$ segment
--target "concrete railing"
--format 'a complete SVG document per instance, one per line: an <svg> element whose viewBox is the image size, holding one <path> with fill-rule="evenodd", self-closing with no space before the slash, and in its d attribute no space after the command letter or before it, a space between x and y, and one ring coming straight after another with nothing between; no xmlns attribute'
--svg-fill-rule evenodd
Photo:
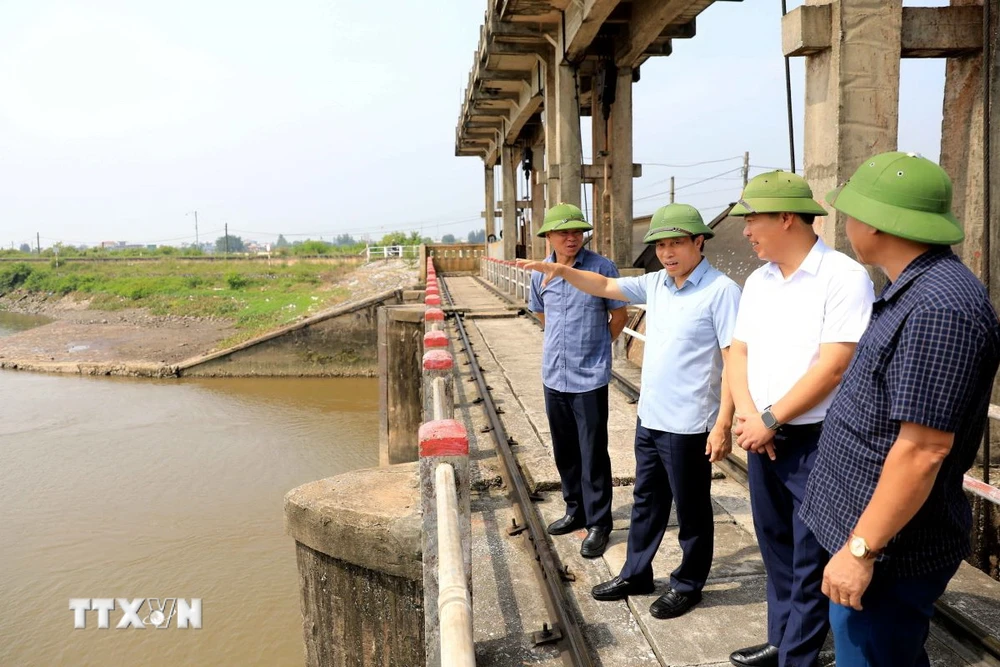
<svg viewBox="0 0 1000 667"><path fill-rule="evenodd" d="M440 295L433 260L428 257L424 321L425 327L423 365L423 423L419 430L419 481L422 517L425 663L428 667L475 665L472 617L470 492L469 471L469 442L465 426L454 418L454 360L449 349L449 339L444 329L444 313L440 308Z"/></svg>
<svg viewBox="0 0 1000 667"><path fill-rule="evenodd" d="M530 296L531 276L532 272L519 266L514 261L489 258L483 258L480 265L480 276L493 285L500 291L516 301L527 303Z"/></svg>

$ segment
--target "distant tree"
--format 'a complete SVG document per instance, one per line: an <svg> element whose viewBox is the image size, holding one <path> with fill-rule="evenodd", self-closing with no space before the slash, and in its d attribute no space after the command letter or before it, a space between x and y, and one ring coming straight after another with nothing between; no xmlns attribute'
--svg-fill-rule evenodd
<svg viewBox="0 0 1000 667"><path fill-rule="evenodd" d="M426 237L422 238L419 232L415 231L408 233L400 231L396 231L384 235L379 245L387 246L388 245L418 245L422 243L430 243L433 241Z"/></svg>
<svg viewBox="0 0 1000 667"><path fill-rule="evenodd" d="M245 246L241 237L230 235L228 235L228 245L227 242L227 236L222 236L217 239L215 243L215 251L221 253L226 252L228 246L228 252L245 252Z"/></svg>
<svg viewBox="0 0 1000 667"><path fill-rule="evenodd" d="M20 252L25 253L31 253L32 250L30 245L26 243L22 243L19 248Z"/></svg>
<svg viewBox="0 0 1000 667"><path fill-rule="evenodd" d="M307 240L296 246L294 250L295 254L308 255L321 255L328 254L332 248L331 244L321 240Z"/></svg>
<svg viewBox="0 0 1000 667"><path fill-rule="evenodd" d="M337 236L335 240L335 245L340 246L350 246L357 245L358 242L349 234L344 233Z"/></svg>
<svg viewBox="0 0 1000 667"><path fill-rule="evenodd" d="M456 243L456 237L452 234L446 234L442 236L441 241L443 243L451 244Z"/></svg>
<svg viewBox="0 0 1000 667"><path fill-rule="evenodd" d="M470 231L467 236L468 243L485 243L485 230L481 229L476 231Z"/></svg>
<svg viewBox="0 0 1000 667"><path fill-rule="evenodd" d="M279 235L275 244L275 248L286 248L291 244L286 240L284 236L279 234Z"/></svg>

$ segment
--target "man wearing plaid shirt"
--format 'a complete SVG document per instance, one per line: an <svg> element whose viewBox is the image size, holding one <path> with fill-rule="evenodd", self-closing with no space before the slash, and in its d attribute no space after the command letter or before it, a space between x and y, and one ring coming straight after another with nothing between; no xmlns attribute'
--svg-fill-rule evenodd
<svg viewBox="0 0 1000 667"><path fill-rule="evenodd" d="M838 667L869 665L929 665L924 645L934 604L968 552L972 513L962 488L963 475L974 461L984 431L993 379L1000 362L1000 326L985 289L948 247L963 240L962 227L951 213L952 185L941 167L917 155L893 152L878 155L865 162L845 185L826 196L833 207L847 215L846 233L860 261L881 268L891 282L874 304L871 320L827 415L800 516L831 556L821 588L828 597Z"/></svg>

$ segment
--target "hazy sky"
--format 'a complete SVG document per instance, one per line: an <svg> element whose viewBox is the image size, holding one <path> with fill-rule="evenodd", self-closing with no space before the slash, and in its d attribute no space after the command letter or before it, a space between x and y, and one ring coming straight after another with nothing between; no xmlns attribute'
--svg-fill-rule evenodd
<svg viewBox="0 0 1000 667"><path fill-rule="evenodd" d="M214 240L227 222L231 233L266 242L282 233L290 240L415 229L434 237L450 232L461 237L482 224L482 161L454 156L454 130L485 7L481 0L324 0L297 0L287 3L211 0L135 1L6 0L0 8L0 245L41 242L95 245L110 240L142 243L194 241L194 209L198 211L201 241ZM694 182L740 166L740 159L688 168L662 167L735 157L749 149L753 166L787 167L788 157L780 35L780 2L773 0L715 3L698 20L697 38L674 42L674 55L646 62L634 91L634 155L646 167L635 185L637 216L667 202L668 178L677 176L677 200L693 203L710 217L739 193L739 172L698 184ZM938 158L944 61L903 61L899 148ZM803 84L802 60L793 60L793 98L801 147ZM584 122L584 154L589 158L589 123Z"/></svg>

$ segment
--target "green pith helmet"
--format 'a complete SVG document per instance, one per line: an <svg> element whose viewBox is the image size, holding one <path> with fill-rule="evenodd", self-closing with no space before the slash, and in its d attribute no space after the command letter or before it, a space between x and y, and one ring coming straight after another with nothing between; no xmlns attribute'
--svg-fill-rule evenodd
<svg viewBox="0 0 1000 667"><path fill-rule="evenodd" d="M738 202L730 212L731 216L745 216L756 213L794 213L827 216L826 210L814 200L812 190L803 178L795 174L778 170L761 174L751 179L745 187Z"/></svg>
<svg viewBox="0 0 1000 667"><path fill-rule="evenodd" d="M570 204L560 203L546 211L543 225L536 234L540 237L544 237L549 232L556 231L581 230L591 230L593 226L586 222L584 215L580 208Z"/></svg>
<svg viewBox="0 0 1000 667"><path fill-rule="evenodd" d="M928 244L952 245L964 240L964 232L961 225L951 212L952 184L946 172L934 162L913 153L889 152L874 156L861 165L845 184L827 194L827 200L835 209L868 225L891 235Z"/></svg>
<svg viewBox="0 0 1000 667"><path fill-rule="evenodd" d="M692 206L685 204L675 203L661 207L654 212L651 220L650 227L643 240L647 244L655 244L658 240L678 237L703 235L706 239L714 237L714 232L704 223L699 211Z"/></svg>

